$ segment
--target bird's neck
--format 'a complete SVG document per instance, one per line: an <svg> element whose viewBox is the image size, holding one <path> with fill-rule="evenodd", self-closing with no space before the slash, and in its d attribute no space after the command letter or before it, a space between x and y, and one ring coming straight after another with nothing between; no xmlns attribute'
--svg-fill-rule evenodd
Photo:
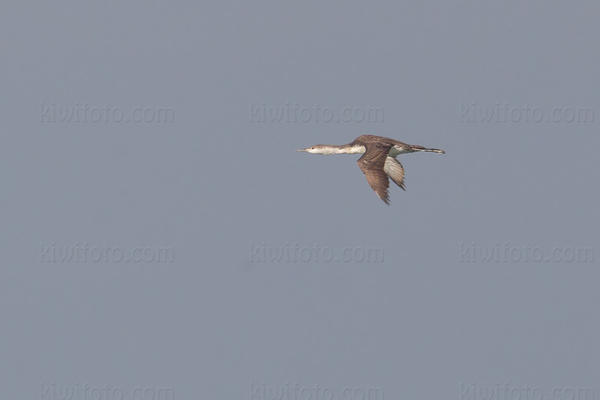
<svg viewBox="0 0 600 400"><path fill-rule="evenodd" d="M366 151L365 146L361 145L345 144L347 145L324 145L319 147L315 153L320 154L361 154Z"/></svg>

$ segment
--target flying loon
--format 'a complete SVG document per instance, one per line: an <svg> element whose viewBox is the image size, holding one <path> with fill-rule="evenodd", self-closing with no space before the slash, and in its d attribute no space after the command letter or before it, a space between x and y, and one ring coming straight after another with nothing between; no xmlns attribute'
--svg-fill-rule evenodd
<svg viewBox="0 0 600 400"><path fill-rule="evenodd" d="M418 145L411 145L389 138L372 135L361 135L350 143L343 145L316 145L298 150L314 154L363 154L357 161L359 167L366 177L367 181L371 187L384 202L389 205L389 196L388 192L389 182L388 177L402 189L406 190L404 182L404 169L401 163L395 159L397 155L421 151L445 154L444 150L432 148L428 148Z"/></svg>

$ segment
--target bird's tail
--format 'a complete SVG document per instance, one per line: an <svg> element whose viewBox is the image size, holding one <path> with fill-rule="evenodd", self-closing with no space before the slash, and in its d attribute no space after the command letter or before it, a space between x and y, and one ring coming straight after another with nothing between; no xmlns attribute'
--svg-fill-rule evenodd
<svg viewBox="0 0 600 400"><path fill-rule="evenodd" d="M440 149L431 148L427 148L422 146L416 145L412 145L411 147L413 151L417 151L432 152L441 154L445 154L445 151Z"/></svg>

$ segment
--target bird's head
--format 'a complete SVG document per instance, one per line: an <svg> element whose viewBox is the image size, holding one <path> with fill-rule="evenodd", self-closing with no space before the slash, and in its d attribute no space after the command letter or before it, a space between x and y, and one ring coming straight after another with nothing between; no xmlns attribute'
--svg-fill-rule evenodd
<svg viewBox="0 0 600 400"><path fill-rule="evenodd" d="M308 152L306 153L317 154L336 154L340 152L340 150L337 146L318 144L320 145L314 145L306 148L300 149L297 151Z"/></svg>

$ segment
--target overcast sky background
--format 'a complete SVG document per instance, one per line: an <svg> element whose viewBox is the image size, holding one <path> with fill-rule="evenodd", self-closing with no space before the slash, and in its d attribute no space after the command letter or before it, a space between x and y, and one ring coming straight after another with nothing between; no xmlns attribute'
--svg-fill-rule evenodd
<svg viewBox="0 0 600 400"><path fill-rule="evenodd" d="M387 399L479 399L498 385L538 388L549 399L554 388L590 388L600 397L599 235L600 57L598 50L600 6L594 1L555 1L299 2L85 2L59 0L55 2L4 2L0 13L2 145L0 151L1 204L0 341L1 396L8 399L61 399L48 388L117 387L131 400L136 388L169 388L177 399L262 399L285 386L328 389L339 400L346 389L375 389ZM355 163L357 156L322 156L297 153L295 149L319 143L345 144L364 132L447 150L447 154L416 153L400 157L406 169L407 192L391 186L391 206L379 201ZM136 248L172 249L170 262L78 259L52 259L51 252L85 247L131 254ZM320 246L334 258L272 259L261 253ZM133 119L137 109L149 109L146 121L98 120L91 111L108 108ZM283 108L299 109L303 119L259 117ZM370 121L360 112L376 109L379 117ZM370 250L383 257L373 261L360 256ZM79 119L62 111L88 109ZM172 118L160 121L159 110L168 110ZM510 255L488 257L496 249Z"/></svg>

